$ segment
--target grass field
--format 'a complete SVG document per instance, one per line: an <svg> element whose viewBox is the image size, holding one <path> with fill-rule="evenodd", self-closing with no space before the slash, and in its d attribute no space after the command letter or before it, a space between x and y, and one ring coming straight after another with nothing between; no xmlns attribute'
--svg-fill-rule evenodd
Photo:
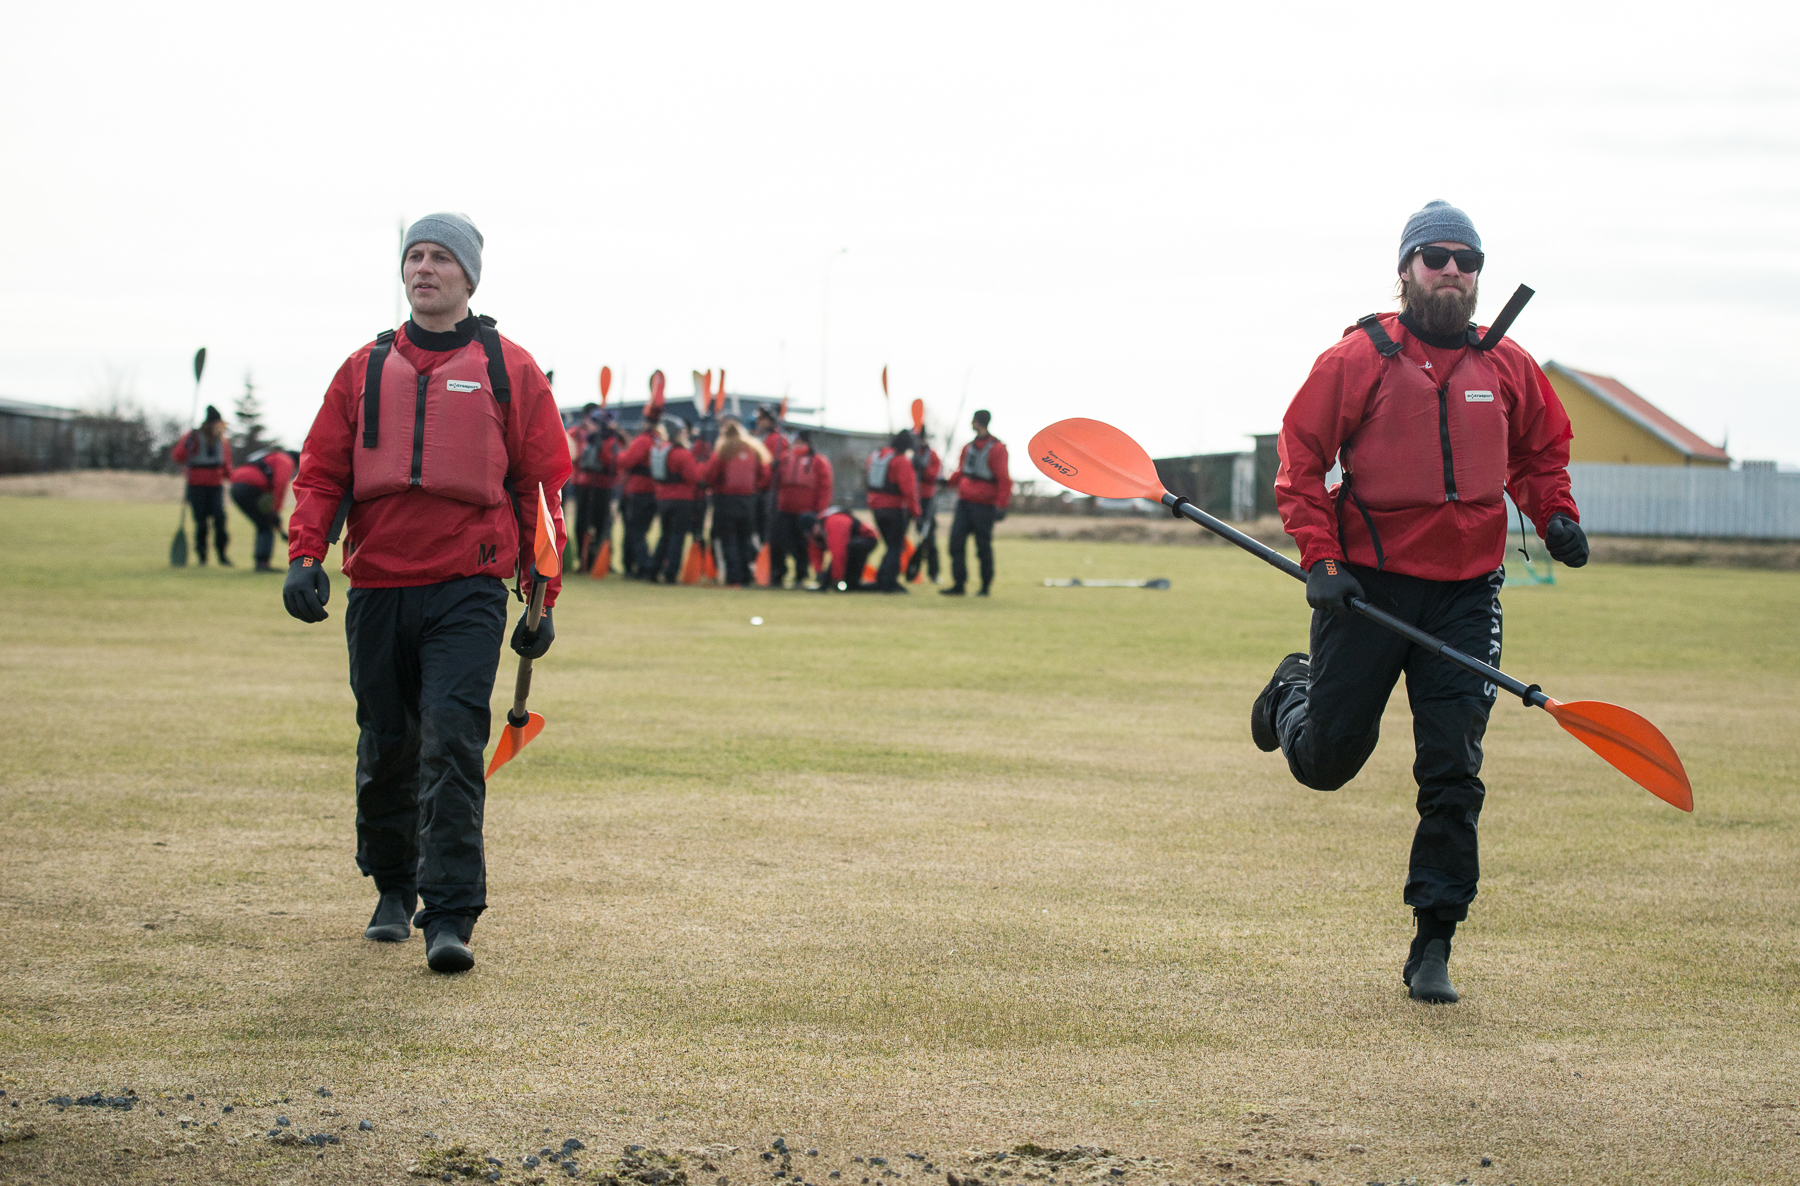
<svg viewBox="0 0 1800 1186"><path fill-rule="evenodd" d="M1626 781L1538 713L1502 702L1489 733L1482 892L1451 961L1461 1005L1409 1003L1398 975L1412 923L1399 898L1414 816L1403 696L1365 773L1336 795L1306 791L1248 741L1247 707L1281 654L1306 645L1300 587L1232 550L1007 540L992 601L570 584L533 695L550 726L489 788L487 828L491 908L476 930L477 970L457 979L427 974L420 940L389 947L361 939L374 891L353 869L353 724L337 580L328 624L306 628L280 611L279 576L167 566L168 506L0 498L0 659L7 684L0 913L0 1182L398 1182L500 1171L500 1181L564 1180L565 1169L520 1160L576 1137L578 1174L658 1186L675 1167L619 1153L639 1144L681 1160L674 1186L922 1184L951 1174L1028 1182L1764 1182L1800 1179L1800 574L1598 565L1507 596L1507 669L1565 699L1608 698L1649 715L1681 749L1695 786L1696 813L1679 814ZM1171 577L1171 591L1043 589L1042 577ZM130 1110L45 1101L132 1092ZM268 1140L279 1114L283 1133L336 1137L320 1147Z"/></svg>

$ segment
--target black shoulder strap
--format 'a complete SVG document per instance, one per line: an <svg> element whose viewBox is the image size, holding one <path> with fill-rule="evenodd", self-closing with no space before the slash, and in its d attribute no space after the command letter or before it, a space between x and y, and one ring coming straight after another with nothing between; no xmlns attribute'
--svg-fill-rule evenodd
<svg viewBox="0 0 1800 1186"><path fill-rule="evenodd" d="M1394 356L1400 352L1401 347L1391 339L1380 322L1378 314L1369 314L1357 320L1356 325L1363 330L1382 357L1386 358Z"/></svg>
<svg viewBox="0 0 1800 1186"><path fill-rule="evenodd" d="M477 332L487 356L489 378L497 403L510 404L510 385L505 366L501 341L496 328L497 321L491 316L479 315Z"/></svg>
<svg viewBox="0 0 1800 1186"><path fill-rule="evenodd" d="M377 447L380 415L380 398L383 368L395 334L395 330L389 329L378 334L368 360L363 397L363 410L364 420L363 447L372 449Z"/></svg>
<svg viewBox="0 0 1800 1186"><path fill-rule="evenodd" d="M1534 290L1525 285L1520 284L1506 305L1490 327L1486 335L1477 342L1470 343L1477 349L1484 352L1491 350L1499 344L1515 319L1534 294ZM1471 330L1471 338L1475 331Z"/></svg>

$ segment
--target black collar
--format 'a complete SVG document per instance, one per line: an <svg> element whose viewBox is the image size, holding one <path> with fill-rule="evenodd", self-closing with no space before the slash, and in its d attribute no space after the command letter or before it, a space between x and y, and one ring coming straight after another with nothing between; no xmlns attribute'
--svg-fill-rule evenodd
<svg viewBox="0 0 1800 1186"><path fill-rule="evenodd" d="M456 325L453 330L441 332L424 330L409 318L404 327L409 343L425 351L440 352L454 351L470 344L475 338L479 320L472 313Z"/></svg>
<svg viewBox="0 0 1800 1186"><path fill-rule="evenodd" d="M1401 313L1398 320L1411 334L1426 345L1440 349L1459 349L1469 344L1470 334L1468 330L1461 331L1451 335L1440 335L1425 332L1419 327L1410 310Z"/></svg>

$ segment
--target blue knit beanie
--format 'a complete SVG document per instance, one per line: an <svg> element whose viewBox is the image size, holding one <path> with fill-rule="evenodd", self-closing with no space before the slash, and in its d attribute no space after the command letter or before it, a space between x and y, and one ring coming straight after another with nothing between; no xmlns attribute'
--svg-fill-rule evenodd
<svg viewBox="0 0 1800 1186"><path fill-rule="evenodd" d="M1463 243L1476 250L1481 250L1481 241L1472 223L1463 211L1441 199L1430 201L1406 221L1398 257L1397 271L1403 270L1411 253L1419 247L1438 242L1454 242Z"/></svg>
<svg viewBox="0 0 1800 1186"><path fill-rule="evenodd" d="M484 243L483 237L467 215L450 212L440 212L421 217L407 231L402 244L402 262L412 245L422 242L437 243L450 251L466 274L472 291L478 286L481 272L481 253Z"/></svg>

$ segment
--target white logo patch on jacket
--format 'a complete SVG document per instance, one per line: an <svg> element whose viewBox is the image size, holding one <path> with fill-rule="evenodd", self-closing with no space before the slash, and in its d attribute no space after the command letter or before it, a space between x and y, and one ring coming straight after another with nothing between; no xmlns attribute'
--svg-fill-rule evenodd
<svg viewBox="0 0 1800 1186"><path fill-rule="evenodd" d="M477 381L449 380L445 383L447 390L454 392L471 392L481 390L481 384Z"/></svg>
<svg viewBox="0 0 1800 1186"><path fill-rule="evenodd" d="M1493 391L1479 390L1465 390L1465 402L1478 403L1493 402L1495 397Z"/></svg>

